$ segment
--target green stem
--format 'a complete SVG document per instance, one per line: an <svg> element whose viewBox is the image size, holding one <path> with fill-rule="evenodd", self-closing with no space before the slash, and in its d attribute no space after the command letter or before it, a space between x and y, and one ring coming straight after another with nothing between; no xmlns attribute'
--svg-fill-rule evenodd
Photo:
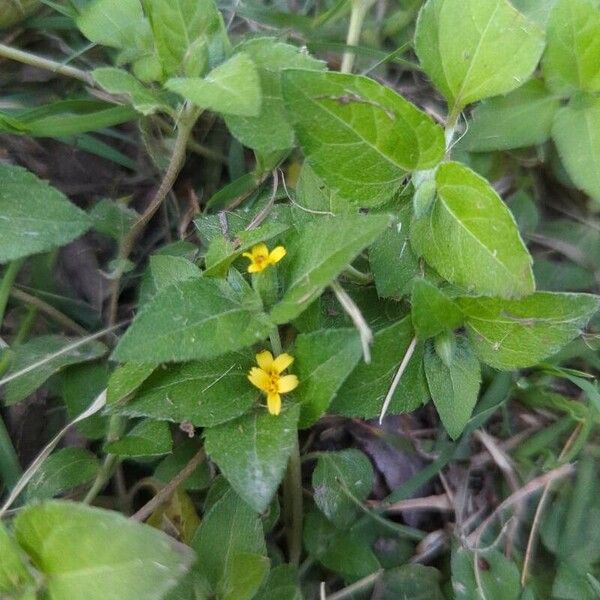
<svg viewBox="0 0 600 600"><path fill-rule="evenodd" d="M23 264L23 258L9 263L4 273L4 275L0 284L0 323L3 322L8 301L15 279Z"/></svg>
<svg viewBox="0 0 600 600"><path fill-rule="evenodd" d="M357 46L359 42L364 20L368 11L375 1L372 0L351 0L351 13L349 27L346 40L346 46ZM343 54L342 64L340 70L343 73L351 73L354 65L355 57L355 52L348 50Z"/></svg>
<svg viewBox="0 0 600 600"><path fill-rule="evenodd" d="M276 356L280 355L283 351L281 340L278 328L276 327L270 335L270 341L273 353Z"/></svg>
<svg viewBox="0 0 600 600"><path fill-rule="evenodd" d="M288 467L284 483L284 513L286 524L286 534L289 552L289 560L293 565L299 566L302 548L303 499L301 463L298 440L297 438L289 460Z"/></svg>
<svg viewBox="0 0 600 600"><path fill-rule="evenodd" d="M80 69L63 64L54 60L48 59L8 46L4 44L0 44L0 56L12 60L45 70L77 79L90 86L96 86L95 80L90 73Z"/></svg>
<svg viewBox="0 0 600 600"><path fill-rule="evenodd" d="M342 600L353 597L356 593L370 589L377 581L383 573L383 570L380 570L359 580L347 587L332 594L327 596L327 600Z"/></svg>

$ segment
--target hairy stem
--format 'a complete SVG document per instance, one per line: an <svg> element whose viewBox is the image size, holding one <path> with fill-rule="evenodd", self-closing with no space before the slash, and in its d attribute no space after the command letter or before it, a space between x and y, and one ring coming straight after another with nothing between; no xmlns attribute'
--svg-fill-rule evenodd
<svg viewBox="0 0 600 600"><path fill-rule="evenodd" d="M286 534L289 552L289 560L293 565L299 566L302 548L303 499L301 465L301 461L298 441L297 438L289 460L288 467L284 483L284 512L286 523Z"/></svg>

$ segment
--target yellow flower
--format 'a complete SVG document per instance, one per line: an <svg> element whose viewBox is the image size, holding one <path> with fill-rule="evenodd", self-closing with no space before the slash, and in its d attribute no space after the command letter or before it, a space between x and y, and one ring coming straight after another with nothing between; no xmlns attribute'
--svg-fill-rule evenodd
<svg viewBox="0 0 600 600"><path fill-rule="evenodd" d="M253 367L248 374L248 378L251 383L266 394L267 398L267 406L270 414L275 415L279 415L281 408L281 394L289 392L295 389L299 383L298 378L294 375L281 375L293 362L294 358L287 353L283 353L274 358L271 352L265 350L256 355L256 360L259 367Z"/></svg>
<svg viewBox="0 0 600 600"><path fill-rule="evenodd" d="M252 247L251 251L243 253L242 255L250 260L250 263L247 269L248 273L257 273L262 271L269 266L278 263L286 254L286 249L282 246L277 246L271 252L265 243L261 243Z"/></svg>

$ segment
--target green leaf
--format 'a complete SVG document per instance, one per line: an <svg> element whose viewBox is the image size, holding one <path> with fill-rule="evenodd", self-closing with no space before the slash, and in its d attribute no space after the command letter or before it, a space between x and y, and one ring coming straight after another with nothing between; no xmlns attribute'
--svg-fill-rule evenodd
<svg viewBox="0 0 600 600"><path fill-rule="evenodd" d="M138 389L143 382L151 375L155 368L153 364L137 363L127 363L120 366L112 373L108 382L107 393L107 405L112 405L120 402L125 399Z"/></svg>
<svg viewBox="0 0 600 600"><path fill-rule="evenodd" d="M413 280L420 272L418 259L415 255L409 242L410 224L412 213L411 203L407 203L399 209L398 220L389 226L379 238L369 247L369 260L378 294L382 297L390 297L399 298L410 292Z"/></svg>
<svg viewBox="0 0 600 600"><path fill-rule="evenodd" d="M600 203L600 127L600 98L582 95L574 97L568 105L560 109L556 116L552 133L553 138L556 143L562 161L568 173L575 185Z"/></svg>
<svg viewBox="0 0 600 600"><path fill-rule="evenodd" d="M471 152L485 152L518 148L542 144L549 139L555 114L560 106L559 99L548 91L542 81L533 79L508 95L494 98L485 101L476 107L461 145Z"/></svg>
<svg viewBox="0 0 600 600"><path fill-rule="evenodd" d="M370 364L360 363L345 381L331 405L329 413L350 416L373 418L379 415L385 398L389 390L395 374L412 340L414 333L410 317L405 318L375 333L372 349L372 359ZM394 394L387 414L396 414L414 410L428 399L428 395L422 363L423 351L422 345L418 344Z"/></svg>
<svg viewBox="0 0 600 600"><path fill-rule="evenodd" d="M284 68L294 68L322 70L326 64L307 55L296 47L273 38L265 38L248 39L238 46L237 51L242 52L251 58L257 69L262 91L262 104L259 114L253 117L226 115L225 122L232 134L244 145L263 152L270 152L292 148L295 142L295 137L284 107L281 85L281 73Z"/></svg>
<svg viewBox="0 0 600 600"><path fill-rule="evenodd" d="M111 442L106 445L107 452L114 455L131 458L159 456L169 453L172 449L172 439L169 425L167 422L147 419L140 422L131 429L126 435L115 441Z"/></svg>
<svg viewBox="0 0 600 600"><path fill-rule="evenodd" d="M445 597L440 588L440 574L437 569L417 564L408 564L389 570L384 573L382 583L382 592L380 596L380 600L396 600L400 599L421 600L444 600Z"/></svg>
<svg viewBox="0 0 600 600"><path fill-rule="evenodd" d="M300 418L299 425L303 428L312 425L327 409L340 387L363 355L359 336L355 329L324 329L319 331L299 335L296 339L294 351L295 367L300 383L294 395L300 404Z"/></svg>
<svg viewBox="0 0 600 600"><path fill-rule="evenodd" d="M270 561L268 557L250 553L243 553L235 555L235 560L230 562L219 591L219 598L223 600L251 600L255 595L269 571Z"/></svg>
<svg viewBox="0 0 600 600"><path fill-rule="evenodd" d="M460 436L471 416L477 400L481 382L480 365L467 340L461 336L456 338L450 364L446 365L442 359L436 352L433 343L428 343L425 348L424 365L428 385L432 398L445 429L453 440Z"/></svg>
<svg viewBox="0 0 600 600"><path fill-rule="evenodd" d="M533 293L535 286L531 265L532 260L520 236L514 217L498 195L487 181L460 163L449 162L441 165L436 174L437 196L428 215L414 221L411 231L411 240L414 248L448 281L480 294L509 297L518 297Z"/></svg>
<svg viewBox="0 0 600 600"><path fill-rule="evenodd" d="M13 405L24 399L40 387L47 379L67 366L96 359L105 354L107 348L101 343L94 340L70 349L68 349L80 340L51 335L33 338L16 349L8 376L13 375L29 367L35 367L5 384L5 401L7 405Z"/></svg>
<svg viewBox="0 0 600 600"><path fill-rule="evenodd" d="M507 93L519 87L530 77L537 65L544 48L544 34L540 28L517 11L508 0L428 0L420 13L416 28L415 46L422 68L447 99L452 114L457 115L463 107L480 99Z"/></svg>
<svg viewBox="0 0 600 600"><path fill-rule="evenodd" d="M71 489L82 485L92 480L99 472L100 464L96 456L89 451L82 448L64 448L53 453L44 461L29 483L26 489L27 501L49 499Z"/></svg>
<svg viewBox="0 0 600 600"><path fill-rule="evenodd" d="M24 554L17 544L9 534L4 525L0 523L0 556L3 558L0 562L0 594L7 594L6 598L9 600L13 598L25 598L21 594L25 586L31 586L33 589L33 579L27 568L24 558Z"/></svg>
<svg viewBox="0 0 600 600"><path fill-rule="evenodd" d="M145 7L149 13L156 46L163 69L167 76L182 74L189 69L190 61L194 61L194 55L201 51L200 45L206 45L207 49L209 66L213 67L222 62L230 51L230 47L222 18L213 0L146 0Z"/></svg>
<svg viewBox="0 0 600 600"><path fill-rule="evenodd" d="M334 525L340 529L346 529L353 524L357 516L357 502L363 502L371 492L373 484L374 474L370 460L361 451L354 449L350 449L337 452L326 452L319 454L317 464L312 476L312 484L314 491L314 499L317 506Z"/></svg>
<svg viewBox="0 0 600 600"><path fill-rule="evenodd" d="M547 46L543 61L544 75L550 88L559 93L570 93L577 90L592 92L600 91L600 8L596 0L558 0L551 13L547 31Z"/></svg>
<svg viewBox="0 0 600 600"><path fill-rule="evenodd" d="M170 366L166 369L158 369L139 389L133 399L125 404L113 408L112 413L133 417L140 416L172 421L177 423L188 421L196 426L211 427L238 417L247 412L257 399L257 390L248 382L247 375L252 364L248 356L240 354L228 354L212 360L201 362L192 362Z"/></svg>
<svg viewBox="0 0 600 600"><path fill-rule="evenodd" d="M232 565L240 555L248 554L265 555L266 551L263 528L259 515L255 512L231 489L227 489L223 495L215 502L205 515L194 537L192 544L198 555L198 567L205 576L215 591L220 588L227 575L232 569Z"/></svg>
<svg viewBox="0 0 600 600"><path fill-rule="evenodd" d="M197 106L223 114L255 117L259 114L262 98L258 73L251 59L245 53L238 53L224 63L215 68L203 78L177 78L168 80L165 85L170 90L177 93Z"/></svg>
<svg viewBox="0 0 600 600"><path fill-rule="evenodd" d="M60 192L21 167L0 163L0 264L23 257L42 252L67 244L87 231L93 223L86 214L73 204Z"/></svg>
<svg viewBox="0 0 600 600"><path fill-rule="evenodd" d="M212 358L252 344L266 337L272 328L271 320L261 311L260 300L243 280L234 278L227 282L219 280L200 278L176 283L159 292L139 313L133 323L121 339L113 354L113 360L154 363Z"/></svg>
<svg viewBox="0 0 600 600"><path fill-rule="evenodd" d="M276 416L270 415L265 409L259 409L240 418L205 431L205 443L206 451L238 494L257 512L262 512L267 508L283 477L289 457L296 442L296 429L299 410L296 404L284 405L280 415Z"/></svg>
<svg viewBox="0 0 600 600"><path fill-rule="evenodd" d="M140 305L144 305L160 291L176 283L198 278L202 276L202 272L198 266L190 260L182 256L166 255L156 255L150 256L148 269L145 274L140 287L139 298Z"/></svg>
<svg viewBox="0 0 600 600"><path fill-rule="evenodd" d="M413 288L411 302L412 311L411 313L413 325L418 338L423 340L432 337L449 330L453 330L461 326L464 319L461 311L457 304L439 289L424 279L416 279Z"/></svg>
<svg viewBox="0 0 600 600"><path fill-rule="evenodd" d="M93 224L93 229L98 232L111 237L118 241L122 239L139 217L138 213L129 208L122 203L104 199L95 204L89 214Z"/></svg>
<svg viewBox="0 0 600 600"><path fill-rule="evenodd" d="M382 232L389 222L389 217L380 215L355 215L328 219L321 219L307 225L296 235L290 238L287 248L287 255L280 266L284 292L283 299L272 308L271 317L275 323L286 323L301 314L323 291L354 259L363 249L371 244Z"/></svg>
<svg viewBox="0 0 600 600"><path fill-rule="evenodd" d="M172 480L188 463L200 450L201 446L199 438L192 438L184 441L175 448L172 453L163 459L157 466L153 475L156 479L165 484ZM209 485L211 476L208 461L204 460L184 482L178 488L187 491L205 490Z"/></svg>
<svg viewBox="0 0 600 600"><path fill-rule="evenodd" d="M108 92L114 94L126 94L131 100L132 104L136 110L146 116L158 112L170 112L170 107L165 98L162 98L160 93L144 85L130 73L122 69L107 67L92 70L92 75L98 84Z"/></svg>
<svg viewBox="0 0 600 600"><path fill-rule="evenodd" d="M407 171L421 170L433 167L443 158L444 148L443 131L428 116L391 89L365 77L339 73L290 69L283 73L283 94L288 112L304 154L317 174L343 197L363 205L373 206L393 196L402 187Z"/></svg>
<svg viewBox="0 0 600 600"><path fill-rule="evenodd" d="M256 600L302 600L303 597L298 584L298 575L296 570L291 564L283 564L272 569L264 585L256 596Z"/></svg>
<svg viewBox="0 0 600 600"><path fill-rule="evenodd" d="M543 359L555 353L580 334L582 329L598 309L600 301L597 296L581 294L538 292L522 300L504 300L496 298L459 298L458 302L465 315L466 327L474 349L480 360L496 368L508 370L533 366Z"/></svg>
<svg viewBox="0 0 600 600"><path fill-rule="evenodd" d="M34 565L42 574L47 597L56 600L71 600L75 598L90 600L105 600L110 597L125 600L159 600L172 588L187 571L192 561L192 553L180 544L176 546L172 539L151 527L137 523L117 513L70 502L51 501L42 504L26 506L18 514L14 522L15 536L22 548L28 552Z"/></svg>

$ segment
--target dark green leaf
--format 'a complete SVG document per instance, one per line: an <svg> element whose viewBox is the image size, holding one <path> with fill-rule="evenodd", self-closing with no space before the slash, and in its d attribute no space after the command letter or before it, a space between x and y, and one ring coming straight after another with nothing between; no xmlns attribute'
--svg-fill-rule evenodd
<svg viewBox="0 0 600 600"><path fill-rule="evenodd" d="M464 318L458 305L439 289L424 279L416 279L413 286L411 301L412 310L411 315L414 328L418 338L423 340L432 337L449 330L454 330L462 325Z"/></svg>
<svg viewBox="0 0 600 600"><path fill-rule="evenodd" d="M132 458L158 456L166 454L170 452L172 448L172 439L169 426L166 422L147 419L140 422L131 429L126 435L115 441L111 442L106 445L107 452L118 456Z"/></svg>

